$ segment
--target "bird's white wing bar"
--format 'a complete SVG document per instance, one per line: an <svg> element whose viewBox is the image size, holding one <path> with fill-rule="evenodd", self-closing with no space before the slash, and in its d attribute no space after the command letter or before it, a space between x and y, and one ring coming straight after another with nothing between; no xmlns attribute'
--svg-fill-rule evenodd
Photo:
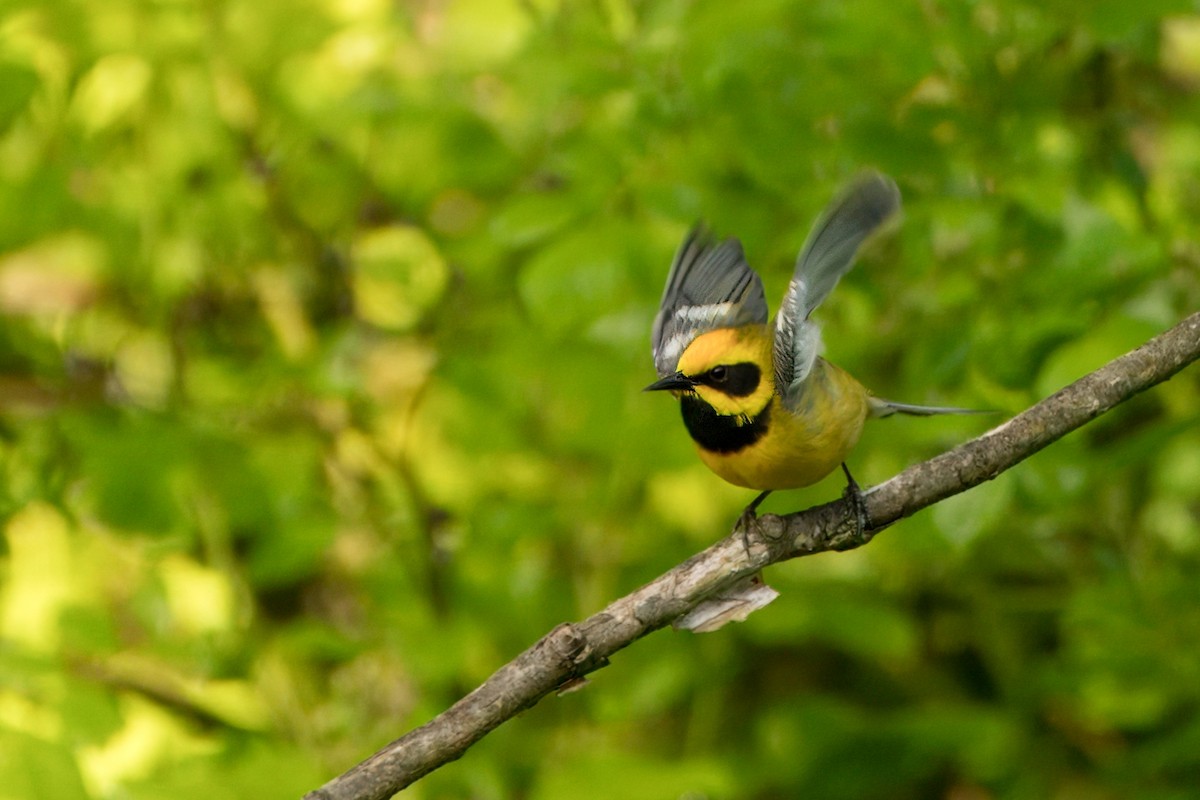
<svg viewBox="0 0 1200 800"><path fill-rule="evenodd" d="M652 351L658 374L663 377L674 373L682 353L697 336L721 328L767 323L768 314L761 279L747 264L739 240L729 238L717 244L708 231L698 226L687 235L675 256L652 332Z"/></svg>

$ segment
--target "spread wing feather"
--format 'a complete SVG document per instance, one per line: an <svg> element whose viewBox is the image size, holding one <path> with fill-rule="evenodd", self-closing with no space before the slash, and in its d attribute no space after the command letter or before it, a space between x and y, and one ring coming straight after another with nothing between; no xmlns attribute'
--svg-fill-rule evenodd
<svg viewBox="0 0 1200 800"><path fill-rule="evenodd" d="M786 404L798 397L819 353L820 335L818 326L809 320L810 314L828 295L853 264L854 257L862 242L901 207L899 191L893 180L879 173L868 173L858 178L831 203L817 220L798 258L794 274L777 317L774 347L774 364L776 387Z"/></svg>
<svg viewBox="0 0 1200 800"><path fill-rule="evenodd" d="M680 355L697 336L715 329L767 323L768 313L761 280L746 262L740 241L731 238L717 243L705 228L697 226L685 237L673 261L659 310L652 329L652 352L658 374L662 377L675 373Z"/></svg>

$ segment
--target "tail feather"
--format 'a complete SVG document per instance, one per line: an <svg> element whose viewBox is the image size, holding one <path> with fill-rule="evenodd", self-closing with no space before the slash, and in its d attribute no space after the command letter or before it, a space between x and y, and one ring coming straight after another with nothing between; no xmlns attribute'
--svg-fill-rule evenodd
<svg viewBox="0 0 1200 800"><path fill-rule="evenodd" d="M996 413L990 410L967 409L954 407L943 407L916 405L890 401L871 396L869 399L870 411L872 417L880 418L890 416L898 413L915 416L928 416L950 414L981 414Z"/></svg>

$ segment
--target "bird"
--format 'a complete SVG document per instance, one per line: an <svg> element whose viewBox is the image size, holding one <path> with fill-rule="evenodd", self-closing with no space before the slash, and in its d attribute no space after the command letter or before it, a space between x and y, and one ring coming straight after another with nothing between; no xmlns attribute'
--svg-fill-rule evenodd
<svg viewBox="0 0 1200 800"><path fill-rule="evenodd" d="M815 222L799 254L793 274L774 322L770 324L761 278L748 264L738 238L716 239L702 223L692 228L675 254L652 330L652 356L659 378L644 391L668 391L679 399L684 424L705 464L728 483L761 492L744 510L738 524L754 519L757 507L772 491L810 487L841 466L847 481L846 495L857 512L860 531L868 524L862 492L845 463L868 419L903 414L920 416L975 413L967 409L906 404L878 398L846 371L821 357L821 331L811 316L852 266L861 244L900 210L901 196L895 181L879 172L866 172L853 179L829 204Z"/></svg>

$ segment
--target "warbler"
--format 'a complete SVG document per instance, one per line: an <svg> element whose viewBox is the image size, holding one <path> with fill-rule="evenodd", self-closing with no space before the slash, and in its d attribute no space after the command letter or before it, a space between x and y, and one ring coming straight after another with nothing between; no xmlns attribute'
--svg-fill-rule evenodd
<svg viewBox="0 0 1200 800"><path fill-rule="evenodd" d="M822 358L820 328L809 318L851 266L862 242L900 209L900 193L894 181L878 172L859 176L834 199L816 221L798 257L794 273L773 324L769 325L762 280L746 261L740 241L733 237L717 242L703 226L696 226L684 239L671 265L660 307L652 328L652 352L659 379L645 391L668 390L680 400L683 420L705 465L730 484L762 491L743 512L744 521L771 491L812 486L842 464L848 482L847 493L862 509L862 497L844 461L859 439L866 419L900 413L920 416L972 412L965 409L911 405L877 398L847 372Z"/></svg>

